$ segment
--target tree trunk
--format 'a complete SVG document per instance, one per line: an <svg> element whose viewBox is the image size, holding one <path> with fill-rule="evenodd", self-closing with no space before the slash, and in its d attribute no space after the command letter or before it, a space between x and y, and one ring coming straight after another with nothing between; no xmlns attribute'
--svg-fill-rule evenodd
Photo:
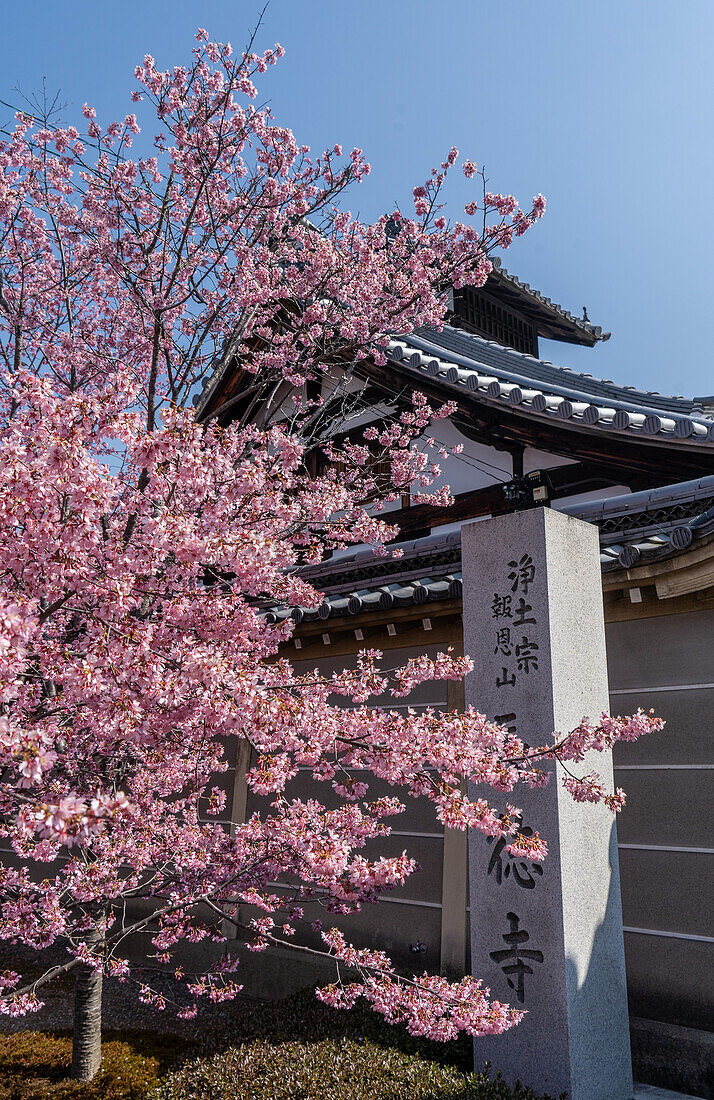
<svg viewBox="0 0 714 1100"><path fill-rule="evenodd" d="M90 1081L98 1071L101 1060L102 981L102 971L83 966L79 969L75 987L72 1062L71 1077L80 1081Z"/></svg>

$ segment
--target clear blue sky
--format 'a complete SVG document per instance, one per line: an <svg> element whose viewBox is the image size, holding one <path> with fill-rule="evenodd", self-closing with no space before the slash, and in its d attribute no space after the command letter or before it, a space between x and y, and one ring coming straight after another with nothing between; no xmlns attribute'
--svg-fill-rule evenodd
<svg viewBox="0 0 714 1100"><path fill-rule="evenodd" d="M487 168L493 188L512 192L525 201L541 190L549 201L547 217L505 255L506 267L578 315L585 303L591 320L614 333L610 342L590 350L543 342L543 354L561 364L662 393L714 394L711 364L714 219L714 3L710 0L540 0L271 0L260 37L264 46L280 40L288 55L260 86L279 121L291 126L301 140L319 148L336 141L365 148L374 172L350 204L369 220L400 199L401 204L452 144ZM213 37L242 46L261 6L260 0L25 0L4 4L0 60L0 98L14 99L13 86L35 91L45 76L49 90L60 89L75 113L88 100L105 121L127 111L133 66L149 51L162 67L188 60L196 26L205 26ZM468 194L465 180L453 188L453 215Z"/></svg>

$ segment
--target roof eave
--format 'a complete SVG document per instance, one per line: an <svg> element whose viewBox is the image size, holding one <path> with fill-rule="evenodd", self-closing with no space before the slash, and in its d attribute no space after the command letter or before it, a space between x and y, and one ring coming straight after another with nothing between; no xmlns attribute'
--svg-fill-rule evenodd
<svg viewBox="0 0 714 1100"><path fill-rule="evenodd" d="M511 302L514 307L520 309L533 323L539 336L543 338L590 346L609 340L611 333L603 332L602 328L577 317L504 269L496 258L493 269L486 284L486 289L492 289Z"/></svg>

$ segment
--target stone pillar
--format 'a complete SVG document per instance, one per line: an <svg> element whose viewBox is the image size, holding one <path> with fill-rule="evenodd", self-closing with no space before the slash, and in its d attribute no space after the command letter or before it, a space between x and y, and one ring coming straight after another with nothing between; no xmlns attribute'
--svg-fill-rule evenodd
<svg viewBox="0 0 714 1100"><path fill-rule="evenodd" d="M523 810L523 827L535 830L548 842L549 855L542 865L507 856L503 844L474 831L469 838L470 908L472 972L490 988L492 997L528 1011L520 1025L503 1035L475 1040L476 1065L489 1061L511 1084L517 1079L556 1098L564 1091L570 1100L630 1100L632 1086L617 843L613 815L603 805L576 804L561 784L562 766L549 762L540 765L553 771L548 787L534 791L519 788L508 797L475 785L470 792L504 808L509 801ZM544 743L555 730L565 733L587 715L594 719L609 709L598 535L596 527L545 507L469 524L462 531L464 651L474 659L475 669L466 681L466 702L512 728L529 744ZM611 755L595 753L576 772L598 771L607 786L612 787Z"/></svg>

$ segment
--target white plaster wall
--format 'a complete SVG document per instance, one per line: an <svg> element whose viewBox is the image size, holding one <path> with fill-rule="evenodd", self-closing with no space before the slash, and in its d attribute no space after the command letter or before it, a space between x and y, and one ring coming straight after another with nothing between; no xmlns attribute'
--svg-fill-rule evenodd
<svg viewBox="0 0 714 1100"><path fill-rule="evenodd" d="M418 441L420 447L425 448L427 438L431 438L446 447L447 451L461 443L463 450L459 455L449 454L446 459L441 458L435 449L430 452L442 470L442 476L435 480L429 491L448 485L453 495L510 480L512 476L512 460L509 453L474 441L461 433L449 418L434 422Z"/></svg>
<svg viewBox="0 0 714 1100"><path fill-rule="evenodd" d="M512 457L509 453L475 441L464 435L450 419L435 421L414 444L425 450L427 438L432 438L449 452L446 460L439 456L436 449L429 451L441 468L442 474L424 492L430 493L447 484L454 495L509 481L513 475ZM576 464L574 459L528 447L524 450L524 473ZM557 510L566 505L609 498L631 492L626 486L619 485L559 498L552 506ZM456 521L434 526L431 533L446 534L460 530L463 521ZM388 517L389 513L401 509L401 501L386 506L380 514ZM335 553L334 557L346 557L365 547L361 546ZM369 412L353 423L368 423L375 412ZM451 453L452 448L461 444L464 450L458 455ZM383 412L387 406L374 406Z"/></svg>
<svg viewBox="0 0 714 1100"><path fill-rule="evenodd" d="M541 451L527 446L524 451L524 473L526 474L537 470L553 468L576 463L576 460L568 458L563 456Z"/></svg>

